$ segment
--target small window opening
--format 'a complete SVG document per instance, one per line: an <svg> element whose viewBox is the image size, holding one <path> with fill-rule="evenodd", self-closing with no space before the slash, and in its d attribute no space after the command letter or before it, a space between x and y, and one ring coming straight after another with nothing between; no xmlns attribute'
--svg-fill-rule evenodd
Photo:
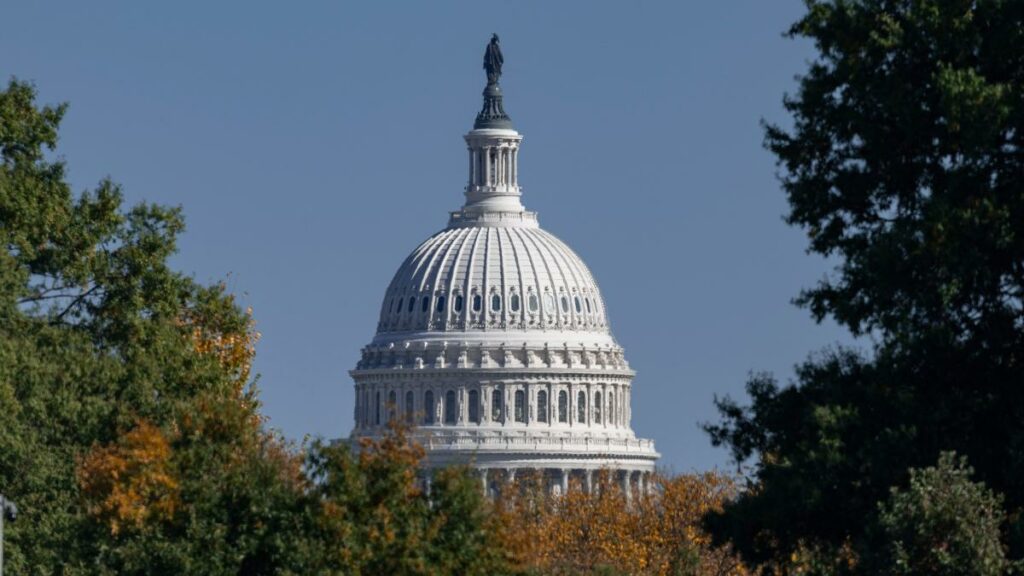
<svg viewBox="0 0 1024 576"><path fill-rule="evenodd" d="M536 312L538 309L538 300L535 294L529 294L529 308L531 312Z"/></svg>
<svg viewBox="0 0 1024 576"><path fill-rule="evenodd" d="M580 299L577 295L575 298L574 296L574 301L575 309L577 314L582 313L582 307Z"/></svg>
<svg viewBox="0 0 1024 576"><path fill-rule="evenodd" d="M510 308L512 312L518 312L520 307L520 299L518 294L513 294L510 298Z"/></svg>
<svg viewBox="0 0 1024 576"><path fill-rule="evenodd" d="M515 412L514 414L516 422L525 423L526 421L525 392L522 390L516 390L514 398L515 408Z"/></svg>
<svg viewBox="0 0 1024 576"><path fill-rule="evenodd" d="M463 306L463 295L456 295L454 302L454 309L456 313L461 313Z"/></svg>
<svg viewBox="0 0 1024 576"><path fill-rule="evenodd" d="M469 401L469 420L473 423L480 423L480 409L479 392L475 390L471 390L468 395Z"/></svg>
<svg viewBox="0 0 1024 576"><path fill-rule="evenodd" d="M482 297L478 294L473 296L473 312L480 312L482 305Z"/></svg>
<svg viewBox="0 0 1024 576"><path fill-rule="evenodd" d="M491 309L496 312L501 310L501 296L498 294L493 294L491 301Z"/></svg>
<svg viewBox="0 0 1024 576"><path fill-rule="evenodd" d="M537 421L546 423L548 420L548 402L547 391L542 390L537 393Z"/></svg>
<svg viewBox="0 0 1024 576"><path fill-rule="evenodd" d="M414 311L416 298L415 297L411 297L408 304L407 311L410 313Z"/></svg>
<svg viewBox="0 0 1024 576"><path fill-rule="evenodd" d="M436 310L439 312L444 312L446 300L445 296L442 295L437 298Z"/></svg>

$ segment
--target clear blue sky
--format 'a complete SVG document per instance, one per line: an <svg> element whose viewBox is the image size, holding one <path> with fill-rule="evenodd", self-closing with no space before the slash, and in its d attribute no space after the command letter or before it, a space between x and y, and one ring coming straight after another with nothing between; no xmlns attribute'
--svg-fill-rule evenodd
<svg viewBox="0 0 1024 576"><path fill-rule="evenodd" d="M825 263L806 254L803 234L782 222L786 204L775 177L774 158L762 148L761 120L786 121L780 100L813 55L812 46L780 35L804 10L799 0L734 0L727 2L129 2L16 2L5 6L0 48L0 74L35 81L43 102L70 101L60 147L76 190L91 187L107 174L124 185L126 199L184 206L188 226L174 264L202 281L224 280L253 309L262 335L256 365L269 422L292 437L347 435L352 425L353 395L347 372L373 334L382 294L402 259L422 240L445 225L448 211L460 207L466 170L463 134L472 126L484 81L480 57L492 31L500 34L506 59L503 81L506 108L524 138L520 171L526 206L585 259L602 288L615 334L638 374L634 384L634 429L656 441L666 466L682 471L727 464L727 453L711 447L698 423L715 419L713 395L741 395L748 372L766 370L788 380L794 364L819 348L847 338L833 325L818 326L789 300L828 271Z"/></svg>

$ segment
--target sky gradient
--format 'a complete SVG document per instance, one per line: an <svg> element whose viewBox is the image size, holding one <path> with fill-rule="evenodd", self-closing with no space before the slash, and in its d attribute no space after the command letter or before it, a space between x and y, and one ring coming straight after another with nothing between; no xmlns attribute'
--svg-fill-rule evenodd
<svg viewBox="0 0 1024 576"><path fill-rule="evenodd" d="M106 175L123 185L127 201L182 205L188 222L173 265L207 283L224 280L244 305L252 305L261 332L256 369L269 423L297 440L307 435L346 436L351 429L354 398L348 372L373 334L384 290L406 254L447 222L447 212L462 206L466 156L462 135L471 128L485 80L480 57L493 31L503 39L505 107L524 139L519 163L524 205L586 261L602 290L614 333L637 374L633 390L633 427L639 435L654 439L665 466L680 472L728 465L728 453L711 447L699 424L717 419L713 396L740 396L750 371L771 371L784 381L808 354L849 338L831 323L819 325L789 301L828 271L825 261L805 254L805 237L782 221L786 206L773 158L762 146L761 121L787 123L781 100L814 53L811 44L781 36L804 9L800 0L736 0L728 2L246 2L18 2L4 8L6 25L0 40L0 74L35 82L43 103L70 102L59 145L76 192L93 187Z"/></svg>

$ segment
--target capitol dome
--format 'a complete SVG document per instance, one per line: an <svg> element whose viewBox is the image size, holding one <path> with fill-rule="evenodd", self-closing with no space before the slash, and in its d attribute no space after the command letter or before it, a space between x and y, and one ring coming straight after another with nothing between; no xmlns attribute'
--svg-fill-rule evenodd
<svg viewBox="0 0 1024 576"><path fill-rule="evenodd" d="M398 268L383 297L375 338L364 348L353 375L356 393L354 438L380 436L391 418L402 418L415 425L414 434L426 450L426 468L467 463L479 469L485 490L525 468L542 471L554 491L566 491L573 475L589 488L594 470L613 469L625 486L641 490L658 457L652 441L637 438L631 428L631 388L634 374L610 331L605 305L591 271L567 245L539 226L536 214L523 208L518 180L518 153L522 138L505 112L498 83L501 63L485 62L488 72L483 108L465 139L470 163L463 208L451 213L446 227L420 244ZM491 59L498 45L495 37L487 53Z"/></svg>

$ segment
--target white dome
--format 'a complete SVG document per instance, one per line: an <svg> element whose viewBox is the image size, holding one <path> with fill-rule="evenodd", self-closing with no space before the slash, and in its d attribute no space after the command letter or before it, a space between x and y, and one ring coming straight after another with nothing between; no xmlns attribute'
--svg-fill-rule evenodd
<svg viewBox="0 0 1024 576"><path fill-rule="evenodd" d="M469 166L464 206L450 215L449 225L420 244L400 265L383 298L375 337L364 349L352 374L356 393L354 437L376 437L384 433L389 421L400 417L417 425L414 434L425 448L427 467L473 463L487 485L489 470L505 470L507 478L520 468L541 469L565 490L572 473L588 479L596 469L613 468L627 483L651 472L658 457L652 441L636 437L631 426L633 372L610 331L605 307L595 280L585 264L567 245L538 226L536 215L523 207L518 179L518 155L521 139L502 109L500 90L489 78L483 110L466 138Z"/></svg>
<svg viewBox="0 0 1024 576"><path fill-rule="evenodd" d="M516 331L547 330L608 332L608 325L599 291L591 273L579 257L559 239L529 222L511 226L468 226L457 220L452 225L427 239L401 265L388 287L382 306L377 335L392 338L395 332L499 330Z"/></svg>

